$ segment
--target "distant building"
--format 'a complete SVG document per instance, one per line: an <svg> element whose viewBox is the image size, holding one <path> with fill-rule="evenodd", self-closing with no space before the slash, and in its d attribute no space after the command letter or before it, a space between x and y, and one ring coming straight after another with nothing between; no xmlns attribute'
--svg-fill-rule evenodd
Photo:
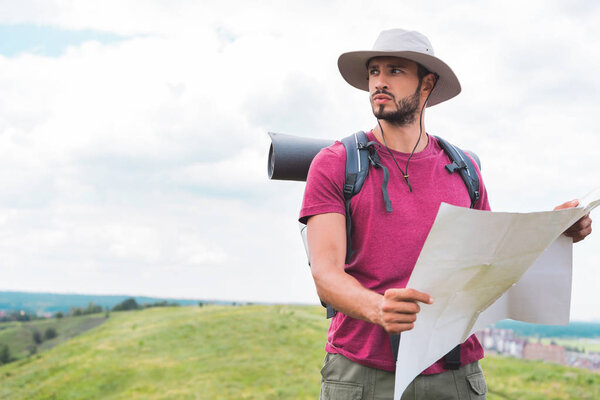
<svg viewBox="0 0 600 400"><path fill-rule="evenodd" d="M541 360L590 370L600 372L600 352L581 352L576 349L567 349L561 346L555 344L545 345L538 342L531 342L524 338L521 338L515 335L514 331L505 329L497 329L492 327L488 327L475 333L487 354L496 354L532 360Z"/></svg>
<svg viewBox="0 0 600 400"><path fill-rule="evenodd" d="M487 352L494 353L520 358L522 357L523 348L527 342L527 340L515 336L514 332L510 330L490 328L486 328L476 333L476 335L484 348Z"/></svg>
<svg viewBox="0 0 600 400"><path fill-rule="evenodd" d="M567 365L580 368L585 368L593 371L600 372L600 353L596 352L583 353L566 351L566 355Z"/></svg>
<svg viewBox="0 0 600 400"><path fill-rule="evenodd" d="M555 363L565 364L565 351L564 347L554 344L546 345L539 343L527 343L523 349L523 358L530 360L542 360Z"/></svg>

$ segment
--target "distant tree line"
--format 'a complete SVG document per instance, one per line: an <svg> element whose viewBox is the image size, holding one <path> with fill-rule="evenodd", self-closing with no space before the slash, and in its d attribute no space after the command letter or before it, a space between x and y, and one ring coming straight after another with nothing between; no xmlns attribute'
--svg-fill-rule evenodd
<svg viewBox="0 0 600 400"><path fill-rule="evenodd" d="M129 298L115 305L112 309L112 311L126 311L157 307L177 307L181 305L176 302L169 302L166 300L159 301L152 303L144 303L140 305L134 298ZM101 313L105 311L108 318L109 307L104 308L100 305L89 302L87 307L71 307L67 313L60 311L54 313L53 317L60 319L66 316L76 317L81 316ZM47 318L24 310L19 310L17 311L12 311L0 317L0 322L10 322L12 321L25 322Z"/></svg>
<svg viewBox="0 0 600 400"><path fill-rule="evenodd" d="M174 302L169 303L169 302L165 300L157 302L151 303L144 303L141 305L133 298L129 298L118 304L113 307L111 311L126 311L137 310L146 308L163 307L179 307L181 304Z"/></svg>
<svg viewBox="0 0 600 400"><path fill-rule="evenodd" d="M15 321L22 322L26 322L43 318L36 315L28 311L22 310L12 311L0 317L0 322L10 322Z"/></svg>
<svg viewBox="0 0 600 400"><path fill-rule="evenodd" d="M12 311L1 317L0 318L0 322L10 322L12 321L25 322L47 318L46 317L37 315L28 311L22 310ZM71 307L67 313L66 316L78 316L102 313L104 310L102 306L90 302L87 307ZM63 318L66 314L60 311L54 314L53 316L58 319Z"/></svg>
<svg viewBox="0 0 600 400"><path fill-rule="evenodd" d="M92 303L94 302L89 302L87 307L86 308L78 307L71 307L68 314L70 316L78 316L94 314L101 313L104 311L102 306Z"/></svg>

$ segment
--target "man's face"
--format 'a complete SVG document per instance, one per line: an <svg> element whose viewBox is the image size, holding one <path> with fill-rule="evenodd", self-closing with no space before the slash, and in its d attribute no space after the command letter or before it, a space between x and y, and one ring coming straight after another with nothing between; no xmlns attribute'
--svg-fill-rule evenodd
<svg viewBox="0 0 600 400"><path fill-rule="evenodd" d="M420 95L421 83L418 77L418 68L416 62L396 57L376 57L370 60L367 68L368 72L370 99L374 115L378 118L386 121L392 124L401 126L410 124L415 121L420 104Z"/></svg>

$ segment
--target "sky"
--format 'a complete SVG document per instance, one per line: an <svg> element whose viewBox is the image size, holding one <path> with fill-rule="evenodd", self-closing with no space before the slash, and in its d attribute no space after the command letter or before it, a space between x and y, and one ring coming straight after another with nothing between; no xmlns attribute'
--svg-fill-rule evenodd
<svg viewBox="0 0 600 400"><path fill-rule="evenodd" d="M337 58L342 52L370 49L381 29L410 28L428 35L438 56L451 66L461 81L463 92L454 99L426 110L426 129L478 154L493 211L539 212L584 195L600 185L600 139L596 119L600 102L600 5L590 1L364 1L349 0L261 1L128 1L0 1L0 290L133 295L285 303L318 303L296 222L304 188L302 183L267 180L268 131L333 139L375 126L366 94L347 85L337 71ZM600 321L600 233L575 245L571 319Z"/></svg>

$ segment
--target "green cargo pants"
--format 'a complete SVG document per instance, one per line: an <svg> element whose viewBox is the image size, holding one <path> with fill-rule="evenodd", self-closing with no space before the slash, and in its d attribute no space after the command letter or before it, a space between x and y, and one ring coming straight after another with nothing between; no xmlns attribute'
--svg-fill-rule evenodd
<svg viewBox="0 0 600 400"><path fill-rule="evenodd" d="M356 363L339 354L327 354L324 365L321 371L322 379L320 400L393 400L395 376L392 372L367 367ZM403 400L482 400L486 398L487 388L483 374L478 362L473 362L458 369L432 375L419 375L406 389L401 398Z"/></svg>

